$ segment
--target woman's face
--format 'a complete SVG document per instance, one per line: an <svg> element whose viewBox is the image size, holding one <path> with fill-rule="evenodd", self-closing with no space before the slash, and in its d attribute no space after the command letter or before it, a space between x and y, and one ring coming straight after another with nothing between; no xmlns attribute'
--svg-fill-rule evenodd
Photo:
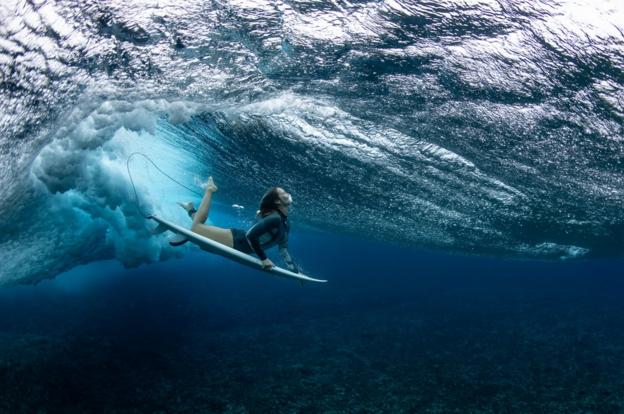
<svg viewBox="0 0 624 414"><path fill-rule="evenodd" d="M293 203L292 202L292 198L291 194L290 194L281 188L278 188L277 191L281 205L288 206Z"/></svg>

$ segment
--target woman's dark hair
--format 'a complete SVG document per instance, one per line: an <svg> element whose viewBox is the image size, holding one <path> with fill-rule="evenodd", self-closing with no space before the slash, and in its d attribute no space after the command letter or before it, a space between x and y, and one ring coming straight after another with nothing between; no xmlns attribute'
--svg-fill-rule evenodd
<svg viewBox="0 0 624 414"><path fill-rule="evenodd" d="M272 212L278 209L277 202L280 200L278 190L279 187L272 187L265 193L261 199L258 213L256 214L261 218L266 216Z"/></svg>

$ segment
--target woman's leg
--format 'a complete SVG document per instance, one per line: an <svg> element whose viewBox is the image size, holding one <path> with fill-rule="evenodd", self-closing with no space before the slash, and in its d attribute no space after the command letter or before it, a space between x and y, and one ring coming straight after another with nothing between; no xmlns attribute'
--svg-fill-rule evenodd
<svg viewBox="0 0 624 414"><path fill-rule="evenodd" d="M208 225L204 224L208 217L213 193L217 191L217 188L213 181L212 177L209 177L205 193L198 210L193 216L193 223L190 229L194 232L225 245L229 247L233 247L233 239L231 230Z"/></svg>

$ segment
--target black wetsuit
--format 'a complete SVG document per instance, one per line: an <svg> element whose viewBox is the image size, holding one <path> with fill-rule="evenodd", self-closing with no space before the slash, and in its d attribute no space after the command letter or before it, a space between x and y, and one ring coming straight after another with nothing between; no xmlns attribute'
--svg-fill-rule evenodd
<svg viewBox="0 0 624 414"><path fill-rule="evenodd" d="M243 230L235 228L231 229L233 237L233 247L238 250L246 254L255 253L261 260L265 260L267 257L264 250L269 248L275 245L279 245L279 250L280 254L286 263L289 270L298 273L299 269L290 256L288 250L288 236L290 228L287 216L278 211L275 211L270 214L262 218L250 229L246 232Z"/></svg>

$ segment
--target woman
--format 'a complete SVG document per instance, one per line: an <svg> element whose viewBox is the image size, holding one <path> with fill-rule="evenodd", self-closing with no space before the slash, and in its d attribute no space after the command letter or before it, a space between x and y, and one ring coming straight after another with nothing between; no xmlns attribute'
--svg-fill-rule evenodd
<svg viewBox="0 0 624 414"><path fill-rule="evenodd" d="M247 232L238 228L229 229L221 228L204 224L208 217L212 195L218 189L211 176L207 182L205 193L197 211L191 202L185 204L179 203L193 220L192 231L210 239L247 254L254 253L261 259L263 268L269 269L275 265L266 255L264 250L277 244L281 255L286 263L289 270L298 273L299 269L292 259L288 251L288 242L289 224L287 219L289 207L292 203L292 196L280 187L273 187L266 192L260 202L260 209L257 214L258 222ZM174 246L180 245L187 241L184 237L169 241Z"/></svg>

